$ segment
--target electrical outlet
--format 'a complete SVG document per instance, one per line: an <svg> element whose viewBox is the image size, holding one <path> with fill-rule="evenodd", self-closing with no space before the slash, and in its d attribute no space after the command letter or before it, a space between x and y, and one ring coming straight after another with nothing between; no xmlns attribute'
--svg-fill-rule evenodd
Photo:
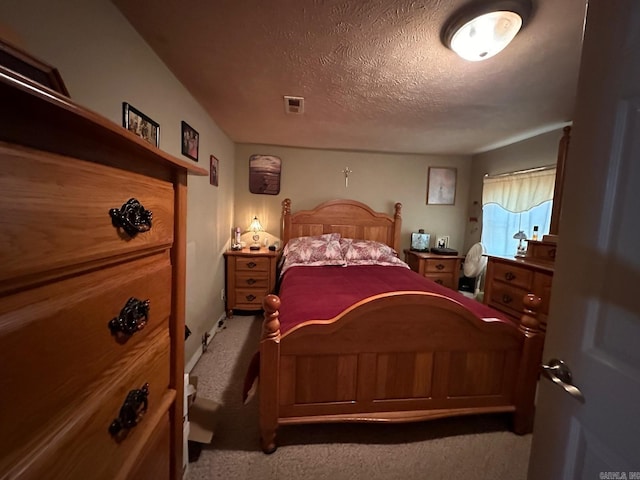
<svg viewBox="0 0 640 480"><path fill-rule="evenodd" d="M225 293L225 289L223 289L225 288L221 289L220 293L220 297L222 301L225 301L226 298Z"/></svg>

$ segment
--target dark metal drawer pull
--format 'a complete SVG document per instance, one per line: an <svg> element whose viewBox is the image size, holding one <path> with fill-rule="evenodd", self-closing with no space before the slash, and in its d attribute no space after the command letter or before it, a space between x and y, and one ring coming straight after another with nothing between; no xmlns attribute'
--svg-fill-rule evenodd
<svg viewBox="0 0 640 480"><path fill-rule="evenodd" d="M257 298L257 297L252 294L250 294L245 297L249 302L251 302Z"/></svg>
<svg viewBox="0 0 640 480"><path fill-rule="evenodd" d="M120 410L118 418L115 419L109 427L109 433L113 436L119 436L123 430L127 430L136 426L146 411L148 407L149 384L145 383L141 389L130 390Z"/></svg>
<svg viewBox="0 0 640 480"><path fill-rule="evenodd" d="M506 272L504 276L507 281L511 281L515 279L516 277L516 275L511 272Z"/></svg>
<svg viewBox="0 0 640 480"><path fill-rule="evenodd" d="M254 262L252 261L248 263L247 262L247 267L251 269L255 268L258 265Z"/></svg>
<svg viewBox="0 0 640 480"><path fill-rule="evenodd" d="M144 301L131 297L127 302L120 312L120 314L109 321L108 326L112 334L118 336L131 336L136 332L143 329L147 323L150 305L150 301L148 299Z"/></svg>
<svg viewBox="0 0 640 480"><path fill-rule="evenodd" d="M136 198L130 198L120 209L114 208L110 209L109 213L112 219L112 224L117 228L122 228L130 237L134 237L139 233L143 233L149 231L152 226L152 212L144 208Z"/></svg>
<svg viewBox="0 0 640 480"><path fill-rule="evenodd" d="M258 281L254 280L256 279L250 278L248 279L247 279L246 283L250 285L252 285L256 283Z"/></svg>
<svg viewBox="0 0 640 480"><path fill-rule="evenodd" d="M445 267L445 265L441 264L437 264L436 267L437 270L443 270Z"/></svg>
<svg viewBox="0 0 640 480"><path fill-rule="evenodd" d="M434 280L435 282L436 283L442 285L444 284L442 283L444 283L442 279L438 279Z"/></svg>
<svg viewBox="0 0 640 480"><path fill-rule="evenodd" d="M512 302L513 300L514 299L510 296L506 294L505 293L502 297L502 299L503 303L508 304Z"/></svg>

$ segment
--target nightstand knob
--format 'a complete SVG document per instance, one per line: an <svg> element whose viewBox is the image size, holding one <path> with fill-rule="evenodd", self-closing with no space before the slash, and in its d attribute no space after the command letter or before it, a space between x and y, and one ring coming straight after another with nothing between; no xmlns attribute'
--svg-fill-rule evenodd
<svg viewBox="0 0 640 480"><path fill-rule="evenodd" d="M516 275L511 272L507 272L506 274L505 272L505 278L507 281L511 281L515 279L516 277Z"/></svg>
<svg viewBox="0 0 640 480"><path fill-rule="evenodd" d="M248 263L247 262L247 267L252 269L253 268L254 268L258 265L254 262L252 261Z"/></svg>
<svg viewBox="0 0 640 480"><path fill-rule="evenodd" d="M508 304L512 302L513 300L514 299L510 296L506 294L504 294L502 298L503 303Z"/></svg>
<svg viewBox="0 0 640 480"><path fill-rule="evenodd" d="M257 281L255 279L251 278L247 279L246 282L247 284L252 285L256 283Z"/></svg>
<svg viewBox="0 0 640 480"><path fill-rule="evenodd" d="M437 270L443 270L445 267L445 265L441 264L437 264L436 267Z"/></svg>
<svg viewBox="0 0 640 480"><path fill-rule="evenodd" d="M252 294L250 294L245 297L249 302L250 302L254 301L257 297Z"/></svg>
<svg viewBox="0 0 640 480"><path fill-rule="evenodd" d="M435 283L442 285L443 285L443 280L441 279L437 279L433 281L435 281Z"/></svg>

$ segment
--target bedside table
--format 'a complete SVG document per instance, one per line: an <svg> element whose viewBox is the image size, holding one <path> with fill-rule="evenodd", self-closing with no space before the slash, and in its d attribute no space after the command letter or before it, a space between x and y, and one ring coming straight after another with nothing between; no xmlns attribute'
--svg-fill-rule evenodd
<svg viewBox="0 0 640 480"><path fill-rule="evenodd" d="M246 248L238 251L229 250L224 253L225 259L226 280L225 284L226 292L226 310L228 318L233 318L233 310L254 311L262 311L262 299L274 290L276 279L276 265L279 252L266 249L252 250Z"/></svg>
<svg viewBox="0 0 640 480"><path fill-rule="evenodd" d="M457 291L460 274L461 261L465 257L456 255L441 255L408 250L404 250L405 260L412 270L446 287Z"/></svg>

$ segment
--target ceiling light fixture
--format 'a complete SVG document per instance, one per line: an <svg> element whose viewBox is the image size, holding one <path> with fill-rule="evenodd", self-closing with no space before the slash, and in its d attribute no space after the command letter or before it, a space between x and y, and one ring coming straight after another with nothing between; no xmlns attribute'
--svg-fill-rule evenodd
<svg viewBox="0 0 640 480"><path fill-rule="evenodd" d="M485 0L475 2L467 5L456 12L445 25L442 31L442 42L464 59L471 61L479 61L488 59L503 50L514 38L527 21L532 9L531 0L499 0L489 1Z"/></svg>

